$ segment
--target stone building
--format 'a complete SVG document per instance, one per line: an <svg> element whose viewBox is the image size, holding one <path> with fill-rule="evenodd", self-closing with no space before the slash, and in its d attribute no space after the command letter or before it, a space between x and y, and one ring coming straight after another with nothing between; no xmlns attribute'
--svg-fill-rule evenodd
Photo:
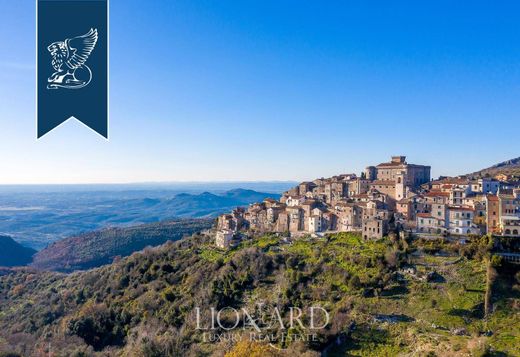
<svg viewBox="0 0 520 357"><path fill-rule="evenodd" d="M396 182L392 180L375 180L370 183L370 190L376 190L381 193L383 193L393 198L394 199L396 199Z"/></svg>
<svg viewBox="0 0 520 357"><path fill-rule="evenodd" d="M490 234L500 233L500 201L498 197L490 194L486 196L486 219L487 233Z"/></svg>
<svg viewBox="0 0 520 357"><path fill-rule="evenodd" d="M360 178L353 174L344 174L303 182L284 193L279 200L267 199L262 202L252 204L246 209L238 208L227 214L219 216L216 224L219 231L219 245L225 246L230 238L226 232L236 232L240 230L251 230L255 232L271 232L288 233L296 237L308 233L348 231L359 232L367 239L381 238L391 229L411 231L421 234L449 234L460 235L475 234L485 230L489 233L516 236L520 225L520 184L510 183L499 183L491 178L474 179L466 177L445 177L430 182L430 166L407 164L405 156L393 156L390 162L368 167Z"/></svg>
<svg viewBox="0 0 520 357"><path fill-rule="evenodd" d="M384 237L388 232L388 222L384 219L375 217L369 219L363 220L362 229L362 234L363 238L368 239L379 239Z"/></svg>
<svg viewBox="0 0 520 357"><path fill-rule="evenodd" d="M406 156L392 156L391 161L389 162L382 163L376 166L370 166L365 169L365 175L367 179L372 180L391 181L396 182L398 175L404 173L406 180L405 184L412 187L417 187L430 181L431 167L422 165L410 164L406 163Z"/></svg>
<svg viewBox="0 0 520 357"><path fill-rule="evenodd" d="M337 227L336 225L338 231L360 231L362 227L363 213L363 206L359 204L343 202L339 202L334 206L334 210L336 214L337 220Z"/></svg>
<svg viewBox="0 0 520 357"><path fill-rule="evenodd" d="M289 215L287 211L287 210L283 212L281 212L278 216L278 217L275 228L275 231L278 232L282 233L289 232Z"/></svg>
<svg viewBox="0 0 520 357"><path fill-rule="evenodd" d="M230 244L234 236L234 231L225 229L221 229L217 231L215 239L215 245L218 247L222 249L226 249L230 247Z"/></svg>
<svg viewBox="0 0 520 357"><path fill-rule="evenodd" d="M418 213L424 213L429 212L429 206L426 202L424 196L420 195L415 195L399 200L396 204L396 210L401 216L405 222L415 222Z"/></svg>

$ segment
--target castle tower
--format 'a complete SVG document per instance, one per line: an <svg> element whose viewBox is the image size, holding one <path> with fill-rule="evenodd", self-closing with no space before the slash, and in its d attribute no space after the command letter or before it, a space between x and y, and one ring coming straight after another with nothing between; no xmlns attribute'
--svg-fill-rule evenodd
<svg viewBox="0 0 520 357"><path fill-rule="evenodd" d="M406 162L406 156L392 156L391 158L391 162L393 163L400 164L405 164Z"/></svg>
<svg viewBox="0 0 520 357"><path fill-rule="evenodd" d="M376 179L377 177L377 170L375 166L369 166L367 167L366 167L364 172L365 174L365 178L370 181L372 181Z"/></svg>

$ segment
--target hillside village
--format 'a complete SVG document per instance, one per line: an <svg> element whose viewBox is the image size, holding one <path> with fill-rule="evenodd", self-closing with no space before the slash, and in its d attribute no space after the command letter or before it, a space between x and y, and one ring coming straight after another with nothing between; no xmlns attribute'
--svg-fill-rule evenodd
<svg viewBox="0 0 520 357"><path fill-rule="evenodd" d="M217 223L216 245L221 248L227 248L238 240L242 232L258 233L275 232L297 237L301 235L319 235L336 232L358 232L366 239L379 239L392 231L399 233L406 232L418 235L434 235L462 237L474 234L490 234L520 238L520 182L517 178L502 174L480 177L473 175L454 177L441 177L436 180L431 180L431 166L409 164L404 156L393 156L390 161L367 167L360 176L353 173L318 179L311 182L304 182L284 193L279 200L269 198L259 203L255 203L246 208L238 207L230 213L219 216Z"/></svg>

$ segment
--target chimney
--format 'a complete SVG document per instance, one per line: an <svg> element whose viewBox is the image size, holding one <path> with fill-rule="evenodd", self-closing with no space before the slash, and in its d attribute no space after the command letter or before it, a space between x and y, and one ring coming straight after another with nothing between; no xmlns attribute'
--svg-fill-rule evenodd
<svg viewBox="0 0 520 357"><path fill-rule="evenodd" d="M406 157L407 156L392 156L391 159L392 163L405 163Z"/></svg>

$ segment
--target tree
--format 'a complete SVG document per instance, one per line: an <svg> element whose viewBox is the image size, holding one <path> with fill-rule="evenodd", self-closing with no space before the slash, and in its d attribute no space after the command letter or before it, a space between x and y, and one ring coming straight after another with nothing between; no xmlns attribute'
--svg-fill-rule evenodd
<svg viewBox="0 0 520 357"><path fill-rule="evenodd" d="M493 260L490 256L485 259L486 269L486 286L484 306L485 310L485 318L487 318L491 312L492 306L492 295L493 285L497 277L497 273L494 267Z"/></svg>

